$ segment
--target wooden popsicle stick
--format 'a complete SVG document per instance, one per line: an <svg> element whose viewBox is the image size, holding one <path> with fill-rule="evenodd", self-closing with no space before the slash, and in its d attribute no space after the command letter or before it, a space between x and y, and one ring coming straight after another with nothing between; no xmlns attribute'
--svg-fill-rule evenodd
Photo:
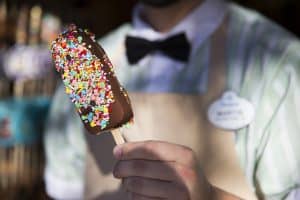
<svg viewBox="0 0 300 200"><path fill-rule="evenodd" d="M111 132L113 136L114 140L118 146L119 145L125 143L124 137L123 136L120 130L120 128L116 129L115 129L111 131Z"/></svg>

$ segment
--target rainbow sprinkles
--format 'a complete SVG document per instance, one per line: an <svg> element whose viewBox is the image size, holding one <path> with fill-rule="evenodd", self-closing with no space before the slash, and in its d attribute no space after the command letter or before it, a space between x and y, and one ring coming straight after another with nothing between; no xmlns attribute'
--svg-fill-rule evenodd
<svg viewBox="0 0 300 200"><path fill-rule="evenodd" d="M107 57L102 58L103 62L91 52L91 45L86 44L80 34L78 33L84 30L77 29L75 25L71 25L68 31L60 35L51 45L52 54L56 69L61 74L66 92L74 104L84 123L88 123L92 127L99 126L103 130L108 126L110 119L110 105L115 101L113 93L106 73L113 73L113 67ZM84 32L95 42L94 36L85 30ZM104 72L103 67L107 67L111 70L108 72Z"/></svg>

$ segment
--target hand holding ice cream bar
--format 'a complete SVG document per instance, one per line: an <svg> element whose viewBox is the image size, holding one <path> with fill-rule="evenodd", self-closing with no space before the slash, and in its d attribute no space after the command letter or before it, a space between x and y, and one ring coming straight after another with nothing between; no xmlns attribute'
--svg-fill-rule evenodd
<svg viewBox="0 0 300 200"><path fill-rule="evenodd" d="M96 41L93 34L78 28L74 25L70 25L67 31L59 35L57 39L53 41L51 46L52 56L55 63L56 70L60 73L67 93L74 104L78 113L86 128L91 134L99 134L105 131L112 131L117 143L122 143L122 138L113 130L117 130L123 125L131 121L133 117L133 113L127 93L119 83L115 75L113 67L109 59L104 51Z"/></svg>

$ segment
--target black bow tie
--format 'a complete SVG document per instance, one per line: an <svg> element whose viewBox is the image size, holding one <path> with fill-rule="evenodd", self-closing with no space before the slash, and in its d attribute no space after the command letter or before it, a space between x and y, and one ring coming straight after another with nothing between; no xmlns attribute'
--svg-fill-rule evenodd
<svg viewBox="0 0 300 200"><path fill-rule="evenodd" d="M172 36L164 40L153 41L149 41L145 39L137 37L127 36L125 41L127 58L130 64L134 64L147 55L147 54L152 53L156 51L160 51L169 57L179 61L183 61L184 62L188 60L190 52L190 45L184 33L180 33L180 34Z"/></svg>

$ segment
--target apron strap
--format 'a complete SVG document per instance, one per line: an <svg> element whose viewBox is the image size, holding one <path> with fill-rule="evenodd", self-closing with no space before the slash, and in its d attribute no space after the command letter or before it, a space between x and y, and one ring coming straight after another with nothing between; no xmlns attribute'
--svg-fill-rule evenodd
<svg viewBox="0 0 300 200"><path fill-rule="evenodd" d="M204 117L207 122L207 130L209 130L209 135L210 139L206 141L210 143L205 145L207 149L202 161L204 171L210 183L215 186L231 193L243 199L251 200L257 199L254 194L240 165L238 157L235 149L234 132L222 130L215 127L208 121L207 116ZM229 16L225 16L222 24L214 34L211 41L211 52L210 56L211 62L209 76L208 91L204 101L204 109L207 109L209 105L218 98L220 98L226 87L226 45Z"/></svg>

